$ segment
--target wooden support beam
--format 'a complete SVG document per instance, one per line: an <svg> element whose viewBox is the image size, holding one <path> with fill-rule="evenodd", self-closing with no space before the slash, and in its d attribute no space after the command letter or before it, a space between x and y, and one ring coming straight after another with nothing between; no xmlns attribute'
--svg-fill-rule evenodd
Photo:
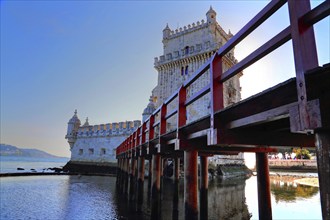
<svg viewBox="0 0 330 220"><path fill-rule="evenodd" d="M315 135L316 141L317 160L318 170L318 174L320 191L321 203L322 215L323 219L330 219L330 164L330 130L318 130Z"/></svg>
<svg viewBox="0 0 330 220"><path fill-rule="evenodd" d="M305 72L311 69L318 67L318 62L315 39L314 33L313 26L309 26L299 20L304 15L311 10L310 1L308 0L288 0L289 13L291 28L291 32L294 55L295 66L296 74L296 79L297 97L299 109L300 123L300 132L310 132L312 128L311 127L311 120L313 119L313 115L309 114L307 107L307 99L308 99L306 91Z"/></svg>
<svg viewBox="0 0 330 220"><path fill-rule="evenodd" d="M152 157L152 171L153 169L152 176L152 190L151 194L152 200L151 215L151 219L159 219L160 215L160 195L161 193L160 189L160 185L161 165L161 158L160 154L154 154Z"/></svg>
<svg viewBox="0 0 330 220"><path fill-rule="evenodd" d="M145 167L145 158L143 157L139 157L138 160L138 173L137 190L137 211L140 212L142 211L143 200L144 186Z"/></svg>
<svg viewBox="0 0 330 220"><path fill-rule="evenodd" d="M234 131L235 130L229 130L225 131L223 130L217 129L215 134L217 138L217 143L220 145L252 145L257 146L255 145L263 146L267 145L268 146L290 146L311 147L315 147L314 137L313 133L309 135L294 133L287 132L265 131L251 131L247 129L242 129ZM207 145L210 145L209 140Z"/></svg>
<svg viewBox="0 0 330 220"><path fill-rule="evenodd" d="M269 171L268 162L268 154L266 153L256 153L256 160L257 176L258 198L259 219L264 219L271 220L272 218L271 198L270 189Z"/></svg>
<svg viewBox="0 0 330 220"><path fill-rule="evenodd" d="M208 157L206 156L200 156L200 219L208 219Z"/></svg>
<svg viewBox="0 0 330 220"><path fill-rule="evenodd" d="M135 185L136 181L135 183L136 178L135 173L136 175L136 158L132 157L131 160L130 178L129 189L129 200L131 200L131 201L135 199Z"/></svg>
<svg viewBox="0 0 330 220"><path fill-rule="evenodd" d="M125 173L124 188L123 192L126 196L128 194L128 190L129 174L129 159L127 158L125 158L125 166L124 164L125 168Z"/></svg>
<svg viewBox="0 0 330 220"><path fill-rule="evenodd" d="M197 220L198 218L198 165L197 161L198 153L197 151L185 151L184 154L184 171L185 175L184 180L184 193L185 215L185 220Z"/></svg>
<svg viewBox="0 0 330 220"><path fill-rule="evenodd" d="M175 181L179 181L180 171L180 159L179 157L175 157L174 160L174 179Z"/></svg>

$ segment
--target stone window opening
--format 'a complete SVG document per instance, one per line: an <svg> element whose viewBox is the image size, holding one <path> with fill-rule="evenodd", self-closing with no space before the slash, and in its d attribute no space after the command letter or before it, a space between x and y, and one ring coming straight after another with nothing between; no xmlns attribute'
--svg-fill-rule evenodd
<svg viewBox="0 0 330 220"><path fill-rule="evenodd" d="M181 68L181 75L183 76L185 72L183 65Z"/></svg>
<svg viewBox="0 0 330 220"><path fill-rule="evenodd" d="M101 155L105 155L106 153L106 149L105 148L101 148Z"/></svg>
<svg viewBox="0 0 330 220"><path fill-rule="evenodd" d="M188 55L189 53L189 46L186 46L185 49L185 55Z"/></svg>
<svg viewBox="0 0 330 220"><path fill-rule="evenodd" d="M188 75L188 64L185 68L185 75Z"/></svg>
<svg viewBox="0 0 330 220"><path fill-rule="evenodd" d="M89 148L88 153L89 151L89 155L93 155L94 153L94 149L93 148Z"/></svg>
<svg viewBox="0 0 330 220"><path fill-rule="evenodd" d="M83 155L83 149L79 149L79 150L78 154L81 155Z"/></svg>

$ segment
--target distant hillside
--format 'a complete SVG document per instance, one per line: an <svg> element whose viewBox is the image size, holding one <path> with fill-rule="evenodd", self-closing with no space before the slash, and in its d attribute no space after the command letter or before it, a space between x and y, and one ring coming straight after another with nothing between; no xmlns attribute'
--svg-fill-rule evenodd
<svg viewBox="0 0 330 220"><path fill-rule="evenodd" d="M60 157L50 154L40 150L34 149L25 149L19 148L15 146L3 144L0 144L0 156L11 156L26 157L45 158L60 158Z"/></svg>

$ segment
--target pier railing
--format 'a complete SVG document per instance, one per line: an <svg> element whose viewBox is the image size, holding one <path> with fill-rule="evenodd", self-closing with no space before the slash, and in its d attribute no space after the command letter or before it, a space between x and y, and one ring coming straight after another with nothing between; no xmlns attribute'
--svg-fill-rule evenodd
<svg viewBox="0 0 330 220"><path fill-rule="evenodd" d="M299 115L301 119L294 132L309 132L314 129L313 115L307 111L307 99L305 79L305 74L307 71L318 67L317 55L314 36L313 25L317 22L329 15L329 1L324 2L312 10L310 10L309 1L288 1L289 11L290 15L290 25L239 62L234 65L225 72L222 71L222 57L238 44L286 3L287 1L283 0L273 0L265 7L221 48L213 55L213 57L202 66L174 93L133 133L116 149L117 157L134 149L138 151L142 145L146 146L155 139L155 128L158 127L159 131L157 148L160 152L159 146L162 142L162 137L167 133L172 133L167 135L172 136L174 131L167 132L166 125L168 119L176 115L177 119L175 138L172 138L177 150L181 148L184 144L180 128L186 125L186 111L187 107L205 95L209 93L211 100L210 122L206 123L209 129L208 140L208 145L212 145L217 144L214 129L217 123L214 116L216 112L224 108L224 96L223 92L224 82L275 50L292 38L296 73L296 78L297 100ZM210 70L210 83L187 99L187 89L191 85L208 70ZM166 108L173 100L177 101L177 108L169 113ZM204 130L205 125L196 123L195 129L191 129L193 133L199 130ZM159 118L156 122L155 119L159 113ZM292 106L286 106L287 110Z"/></svg>
<svg viewBox="0 0 330 220"><path fill-rule="evenodd" d="M241 152L255 152L258 177L258 187L259 219L272 219L267 152L276 152L278 147L288 146L311 147L316 147L323 219L330 219L330 193L329 189L330 181L330 134L330 98L330 64L318 68L318 62L313 25L330 14L330 1L326 1L311 9L309 0L272 0L251 20L223 46L202 66L174 93L134 132L116 149L119 171L119 182L123 181L124 187L127 191L127 176L131 175L134 180L136 165L136 159L143 162L139 162L139 175L143 182L144 166L144 158L150 159L149 171L155 172L152 176L154 201L156 205L158 200L157 194L160 190L160 164L161 158L169 157L176 158L184 156L185 186L185 219L195 219L198 212L197 193L198 176L197 163L197 155L201 156L201 189L207 190L207 156L215 154L237 154ZM242 101L225 108L224 103L224 83L252 64L258 61L284 44L292 39L295 71L295 77ZM225 55L282 7L286 2L289 10L290 25L243 59L224 72L222 66L222 59ZM187 107L207 95L210 95L210 113L200 119L187 123ZM194 83L209 69L210 75L210 84L188 97L187 92L189 87ZM177 117L174 129L168 127L168 122ZM175 168L179 164L175 159ZM175 105L174 110L168 107Z"/></svg>

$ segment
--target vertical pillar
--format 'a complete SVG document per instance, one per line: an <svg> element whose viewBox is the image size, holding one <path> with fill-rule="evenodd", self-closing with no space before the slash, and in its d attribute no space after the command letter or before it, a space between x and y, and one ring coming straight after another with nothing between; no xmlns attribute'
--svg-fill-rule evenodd
<svg viewBox="0 0 330 220"><path fill-rule="evenodd" d="M195 149L191 151L184 151L184 175L185 173L184 182L184 192L185 214L185 219L188 220L193 220L198 219L198 162L197 164L198 153Z"/></svg>
<svg viewBox="0 0 330 220"><path fill-rule="evenodd" d="M330 187L329 189L330 183L330 131L328 130L324 130L322 131L316 131L315 135L316 139L317 162L318 170L319 185L320 189L320 194L322 214L323 219L330 219Z"/></svg>
<svg viewBox="0 0 330 220"><path fill-rule="evenodd" d="M136 166L136 158L133 158L132 156L131 163L130 177L130 181L129 198L131 200L133 200L135 195L135 182Z"/></svg>
<svg viewBox="0 0 330 220"><path fill-rule="evenodd" d="M124 189L123 193L126 194L128 194L128 190L129 174L129 166L130 160L131 159L127 158L125 160L125 172Z"/></svg>
<svg viewBox="0 0 330 220"><path fill-rule="evenodd" d="M177 156L175 159L174 157L174 179L175 181L179 181L180 167L180 160Z"/></svg>
<svg viewBox="0 0 330 220"><path fill-rule="evenodd" d="M151 189L152 177L152 156L150 160L149 158L149 163L148 166L149 164L148 169L149 167L148 171L149 169L148 178L148 189Z"/></svg>
<svg viewBox="0 0 330 220"><path fill-rule="evenodd" d="M116 178L117 176L116 180L116 184L119 185L120 181L121 167L121 160L119 157L117 160L117 171Z"/></svg>
<svg viewBox="0 0 330 220"><path fill-rule="evenodd" d="M144 184L145 166L145 158L143 157L139 157L138 160L138 174L137 191L137 211L140 212L142 211L143 197L144 188Z"/></svg>
<svg viewBox="0 0 330 220"><path fill-rule="evenodd" d="M173 204L172 215L172 219L175 220L179 219L179 177L180 159L177 157L176 157L172 160L174 160L174 175L173 192Z"/></svg>
<svg viewBox="0 0 330 220"><path fill-rule="evenodd" d="M266 153L256 153L256 161L257 177L258 199L258 203L259 219L266 219L271 220L272 218L271 198L270 189L269 171L268 162L268 154Z"/></svg>
<svg viewBox="0 0 330 220"><path fill-rule="evenodd" d="M156 154L152 156L152 193L151 191L152 202L151 219L159 219L160 215L160 185L161 165L161 158L160 154Z"/></svg>
<svg viewBox="0 0 330 220"><path fill-rule="evenodd" d="M208 157L206 156L200 156L201 167L200 172L201 170L200 181L200 219L208 219Z"/></svg>

